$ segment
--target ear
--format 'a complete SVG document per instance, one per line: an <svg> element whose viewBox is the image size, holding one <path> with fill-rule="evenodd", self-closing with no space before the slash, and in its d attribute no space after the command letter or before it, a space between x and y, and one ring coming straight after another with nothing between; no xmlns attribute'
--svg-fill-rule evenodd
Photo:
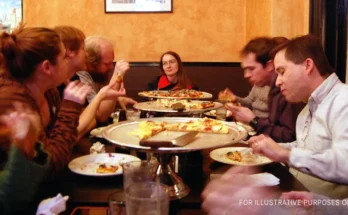
<svg viewBox="0 0 348 215"><path fill-rule="evenodd" d="M269 60L268 62L267 60L266 66L266 70L269 72L273 72L275 68L274 65L273 60Z"/></svg>
<svg viewBox="0 0 348 215"><path fill-rule="evenodd" d="M70 50L71 49L66 49L66 56L71 57L76 55L75 52Z"/></svg>
<svg viewBox="0 0 348 215"><path fill-rule="evenodd" d="M305 72L307 75L311 74L313 70L315 65L314 64L313 60L311 58L307 58L303 63L304 68Z"/></svg>
<svg viewBox="0 0 348 215"><path fill-rule="evenodd" d="M48 60L44 60L41 64L40 69L41 67L41 71L45 74L49 76L51 75L51 64Z"/></svg>

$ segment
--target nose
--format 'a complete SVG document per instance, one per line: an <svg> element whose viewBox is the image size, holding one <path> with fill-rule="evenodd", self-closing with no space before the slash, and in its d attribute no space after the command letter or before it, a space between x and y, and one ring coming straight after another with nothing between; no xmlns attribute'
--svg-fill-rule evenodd
<svg viewBox="0 0 348 215"><path fill-rule="evenodd" d="M282 83L282 81L280 75L278 75L276 81L276 87L280 87Z"/></svg>
<svg viewBox="0 0 348 215"><path fill-rule="evenodd" d="M244 78L249 79L251 77L251 73L247 71L245 71L244 74Z"/></svg>

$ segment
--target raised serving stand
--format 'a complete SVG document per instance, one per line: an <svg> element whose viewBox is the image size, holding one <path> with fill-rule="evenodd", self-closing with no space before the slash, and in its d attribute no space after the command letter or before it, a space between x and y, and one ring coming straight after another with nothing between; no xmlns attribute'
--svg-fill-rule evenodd
<svg viewBox="0 0 348 215"><path fill-rule="evenodd" d="M182 153L212 148L225 147L238 142L247 136L247 131L241 126L233 122L221 122L229 128L229 134L223 134L199 133L191 143L183 147L165 147L155 148L140 146L138 137L135 136L129 133L139 128L139 122L150 120L148 119L141 119L136 121L124 121L124 122L108 126L103 132L104 138L110 142L124 148L133 149L139 151L155 153L159 160L160 163L156 171L156 176L160 179L161 183L168 185L170 190L169 194L171 199L180 199L188 195L190 189L173 170L171 163L172 157L174 153ZM152 140L171 140L185 133L186 132L164 131L150 138ZM192 120L197 120L200 118L176 117L162 117L158 118L151 118L150 121L165 121L169 123L184 122Z"/></svg>

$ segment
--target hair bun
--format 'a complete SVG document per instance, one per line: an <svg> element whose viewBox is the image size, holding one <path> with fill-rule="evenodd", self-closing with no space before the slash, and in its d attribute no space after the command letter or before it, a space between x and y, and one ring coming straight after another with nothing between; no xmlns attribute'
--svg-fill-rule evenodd
<svg viewBox="0 0 348 215"><path fill-rule="evenodd" d="M1 46L1 51L5 58L11 59L16 57L17 48L16 41L16 35L12 34L7 34L9 33L6 32L2 33L0 38L1 42L0 48Z"/></svg>

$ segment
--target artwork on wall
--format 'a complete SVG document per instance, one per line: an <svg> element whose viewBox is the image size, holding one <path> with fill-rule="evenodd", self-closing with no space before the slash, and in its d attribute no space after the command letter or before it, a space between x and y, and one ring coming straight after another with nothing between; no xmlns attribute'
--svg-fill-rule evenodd
<svg viewBox="0 0 348 215"><path fill-rule="evenodd" d="M105 13L151 13L149 12L165 13L172 12L172 1L174 0L105 0Z"/></svg>
<svg viewBox="0 0 348 215"><path fill-rule="evenodd" d="M0 0L0 31L12 32L13 28L14 30L22 20L22 4L23 6L22 0Z"/></svg>

